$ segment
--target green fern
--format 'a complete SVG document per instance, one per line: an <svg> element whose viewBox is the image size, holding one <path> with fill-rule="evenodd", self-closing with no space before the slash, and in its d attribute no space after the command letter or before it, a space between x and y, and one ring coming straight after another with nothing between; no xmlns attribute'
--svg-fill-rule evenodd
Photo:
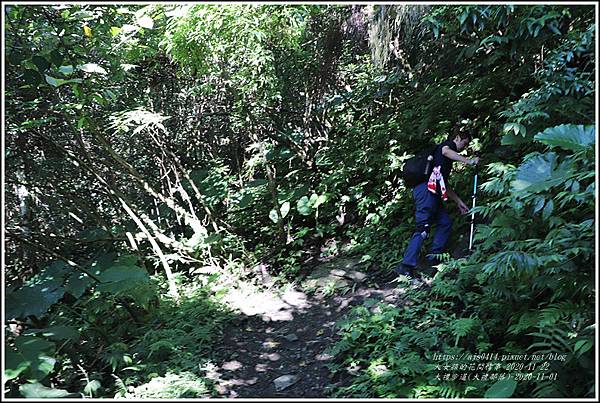
<svg viewBox="0 0 600 403"><path fill-rule="evenodd" d="M517 292L515 292L515 287L510 285L501 283L491 284L483 287L484 292L488 293L494 296L495 298L500 299L507 301L517 302L521 299L521 295Z"/></svg>
<svg viewBox="0 0 600 403"><path fill-rule="evenodd" d="M572 301L563 301L561 302L552 304L544 308L540 312L540 319L538 323L538 327L545 327L557 323L560 319L565 318L571 318L578 313L582 312L583 308L578 304Z"/></svg>
<svg viewBox="0 0 600 403"><path fill-rule="evenodd" d="M438 339L436 333L429 330L424 332L420 332L412 329L407 329L404 336L410 342L415 344L419 347L425 350L429 350L430 349L437 344Z"/></svg>
<svg viewBox="0 0 600 403"><path fill-rule="evenodd" d="M455 346L457 346L460 338L465 336L469 334L476 326L480 321L476 318L460 318L450 323L450 329L452 334L455 338Z"/></svg>
<svg viewBox="0 0 600 403"><path fill-rule="evenodd" d="M464 397L464 393L462 389L456 385L452 384L442 384L439 388L439 395L441 398L450 399L456 399Z"/></svg>
<svg viewBox="0 0 600 403"><path fill-rule="evenodd" d="M527 348L528 351L534 349L534 353L548 353L552 352L561 353L569 353L573 351L573 346L566 340L570 337L568 332L558 327L555 326L548 329L546 334L541 328L538 332L527 333L527 335L533 336L543 339L532 344Z"/></svg>
<svg viewBox="0 0 600 403"><path fill-rule="evenodd" d="M507 333L513 335L519 334L526 330L533 328L539 323L539 314L535 311L528 311L521 314L516 314L512 317L517 318L517 322L509 326Z"/></svg>
<svg viewBox="0 0 600 403"><path fill-rule="evenodd" d="M432 293L440 296L446 298L458 297L460 294L460 288L457 280L447 280L443 279L439 281L435 281L431 290Z"/></svg>
<svg viewBox="0 0 600 403"><path fill-rule="evenodd" d="M336 356L346 351L350 350L353 345L354 344L347 339L347 338L343 338L335 344L331 349L330 351L331 355Z"/></svg>
<svg viewBox="0 0 600 403"><path fill-rule="evenodd" d="M559 389L558 384L554 381L540 381L537 385L533 391L532 397L537 398L560 398L565 397L565 394Z"/></svg>
<svg viewBox="0 0 600 403"><path fill-rule="evenodd" d="M418 353L414 352L409 352L401 357L400 359L395 360L394 365L394 370L403 375L409 375L413 376L415 375L422 374L427 368L426 364Z"/></svg>
<svg viewBox="0 0 600 403"><path fill-rule="evenodd" d="M435 398L456 399L465 397L465 393L463 389L455 384L445 382L439 385L428 385L422 386L415 388L414 392L412 397L417 398Z"/></svg>

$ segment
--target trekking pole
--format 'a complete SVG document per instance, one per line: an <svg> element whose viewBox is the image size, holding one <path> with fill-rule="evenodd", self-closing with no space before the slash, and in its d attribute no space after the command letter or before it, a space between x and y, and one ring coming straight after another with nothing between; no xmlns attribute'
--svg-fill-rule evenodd
<svg viewBox="0 0 600 403"><path fill-rule="evenodd" d="M476 204L476 192L477 188L478 168L476 164L474 180L474 184L472 198L472 209L474 209ZM469 243L469 251L473 250L472 249L473 244L474 224L475 213L476 212L472 211L471 218L471 225Z"/></svg>

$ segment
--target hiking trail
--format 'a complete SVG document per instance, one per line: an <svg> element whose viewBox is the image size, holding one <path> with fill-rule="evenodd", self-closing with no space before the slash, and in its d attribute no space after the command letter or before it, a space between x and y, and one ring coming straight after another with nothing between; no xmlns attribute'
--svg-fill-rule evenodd
<svg viewBox="0 0 600 403"><path fill-rule="evenodd" d="M360 270L361 264L358 258L337 257L327 261L321 261L303 283L316 289L314 293L304 292L291 285L281 289L271 289L252 294L237 291L227 296L226 301L240 311L240 316L234 320L234 325L225 330L223 343L216 353L219 361L208 372L207 377L215 382L218 393L223 397L271 397L275 398L288 397L327 397L328 387L339 386L350 379L333 379L327 365L333 358L326 353L327 348L333 345L339 339L336 322L350 311L353 306L360 305L368 298L378 301L369 309L376 311L380 302L402 304L402 295L409 289L378 277L370 277Z"/></svg>

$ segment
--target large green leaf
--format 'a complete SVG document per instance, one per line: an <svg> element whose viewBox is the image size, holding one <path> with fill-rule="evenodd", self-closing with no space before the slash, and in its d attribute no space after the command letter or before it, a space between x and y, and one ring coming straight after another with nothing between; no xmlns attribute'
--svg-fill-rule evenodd
<svg viewBox="0 0 600 403"><path fill-rule="evenodd" d="M118 258L117 254L113 252L109 252L111 253L106 253L99 256L93 259L89 264L91 273L95 275L100 275L104 271L114 265L115 260Z"/></svg>
<svg viewBox="0 0 600 403"><path fill-rule="evenodd" d="M272 209L269 213L269 217L272 222L277 223L278 221L278 215L276 210L274 209Z"/></svg>
<svg viewBox="0 0 600 403"><path fill-rule="evenodd" d="M141 306L146 307L151 298L154 296L154 290L151 285L147 271L143 268L133 265L137 259L134 255L126 255L120 257L115 261L116 265L107 269L100 274L101 283L96 286L96 290L116 295L123 295L131 298Z"/></svg>
<svg viewBox="0 0 600 403"><path fill-rule="evenodd" d="M585 149L595 144L595 127L592 125L583 125L564 124L549 128L535 135L534 139L553 147L555 146L574 151Z"/></svg>
<svg viewBox="0 0 600 403"><path fill-rule="evenodd" d="M554 206L553 201L549 199L542 211L542 217L545 221L546 220L551 216Z"/></svg>
<svg viewBox="0 0 600 403"><path fill-rule="evenodd" d="M100 284L96 287L96 291L105 292L112 294L120 294L136 287L138 285L135 283L133 283L127 280L120 281L110 282Z"/></svg>
<svg viewBox="0 0 600 403"><path fill-rule="evenodd" d="M64 295L65 291L64 287L50 288L44 285L33 285L27 286L12 292L7 292L5 296L5 310L7 318L24 318L30 315L40 317L55 303Z"/></svg>
<svg viewBox="0 0 600 403"><path fill-rule="evenodd" d="M102 283L95 288L99 291L104 292L118 296L125 296L130 298L142 307L146 308L151 299L155 294L153 289L148 282L133 282L126 280L114 282Z"/></svg>
<svg viewBox="0 0 600 403"><path fill-rule="evenodd" d="M65 75L70 75L73 73L73 69L74 70L72 65L63 65L65 66L60 66L58 70L59 70L59 72Z"/></svg>
<svg viewBox="0 0 600 403"><path fill-rule="evenodd" d="M31 361L27 360L12 347L9 346L5 352L5 365L4 376L6 380L13 379L17 377L31 365Z"/></svg>
<svg viewBox="0 0 600 403"><path fill-rule="evenodd" d="M5 359L5 374L10 380L22 374L28 379L33 380L42 380L53 370L56 360L50 356L55 347L54 344L38 337L30 336L20 336L15 339L15 347L8 347Z"/></svg>
<svg viewBox="0 0 600 403"><path fill-rule="evenodd" d="M42 316L44 313L64 295L65 291L63 287L65 277L70 274L74 270L63 261L54 261L44 268L37 274L27 280L21 288L6 294L6 313L7 317L16 318L24 318L31 315L38 317Z"/></svg>
<svg viewBox="0 0 600 403"><path fill-rule="evenodd" d="M143 283L137 283L137 285L127 291L127 295L140 306L145 309L148 309L150 301L155 297L156 293L155 289L150 282L145 282Z"/></svg>
<svg viewBox="0 0 600 403"><path fill-rule="evenodd" d="M64 285L65 291L77 298L79 298L94 282L89 276L83 273L77 272L73 272L67 279Z"/></svg>
<svg viewBox="0 0 600 403"><path fill-rule="evenodd" d="M53 261L45 267L37 274L32 277L25 282L25 285L29 286L38 285L43 285L49 288L57 288L63 285L64 279L75 270L72 268L63 261Z"/></svg>
<svg viewBox="0 0 600 403"><path fill-rule="evenodd" d="M59 341L62 340L79 340L79 333L77 329L73 327L61 325L57 325L42 329L35 329L27 331L24 335L29 335L40 334L48 338Z"/></svg>
<svg viewBox="0 0 600 403"><path fill-rule="evenodd" d="M309 215L311 214L313 210L309 199L307 196L302 196L297 202L297 206L296 206L299 213L303 215Z"/></svg>
<svg viewBox="0 0 600 403"><path fill-rule="evenodd" d="M492 385L486 392L484 396L486 398L507 398L511 396L514 392L518 383L512 379L505 379L497 382Z"/></svg>
<svg viewBox="0 0 600 403"><path fill-rule="evenodd" d="M67 391L62 389L58 389L50 388L41 384L36 382L37 383L28 383L20 386L19 390L22 396L28 398L60 398L77 397L81 398L82 396L76 393L71 393Z"/></svg>
<svg viewBox="0 0 600 403"><path fill-rule="evenodd" d="M515 192L522 192L524 191L534 193L540 192L563 183L569 176L573 174L573 168L570 161L565 161L557 166L557 155L552 152L542 154L535 154L528 158L518 169L516 177L511 183L512 190Z"/></svg>
<svg viewBox="0 0 600 403"><path fill-rule="evenodd" d="M74 83L80 83L83 81L80 79L72 79L66 80L58 78L53 77L48 75L45 75L45 79L48 84L54 87L58 87L65 84Z"/></svg>
<svg viewBox="0 0 600 403"><path fill-rule="evenodd" d="M100 275L100 279L102 283L125 281L136 282L140 281L144 281L148 279L148 274L146 270L137 266L118 265L109 268Z"/></svg>
<svg viewBox="0 0 600 403"><path fill-rule="evenodd" d="M323 194L324 195L319 195L315 201L313 205L313 208L317 208L322 204L327 201L327 196Z"/></svg>
<svg viewBox="0 0 600 403"><path fill-rule="evenodd" d="M134 266L138 263L138 257L134 255L129 254L127 255L122 255L116 258L113 265Z"/></svg>

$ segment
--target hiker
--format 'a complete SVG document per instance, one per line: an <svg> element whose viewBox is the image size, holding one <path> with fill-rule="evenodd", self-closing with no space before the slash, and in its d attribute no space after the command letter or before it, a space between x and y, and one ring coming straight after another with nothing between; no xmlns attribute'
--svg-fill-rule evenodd
<svg viewBox="0 0 600 403"><path fill-rule="evenodd" d="M468 159L458 154L468 146L472 136L471 130L462 129L457 124L447 140L437 146L433 155L433 171L428 181L423 182L415 186L413 190L413 195L416 205L416 228L407 248L402 261L395 270L395 274L404 275L410 278L415 276L414 270L419 258L421 246L429 234L432 225L436 226L431 248L431 254L441 254L451 234L452 219L447 213L443 203L449 198L455 202L463 215L468 213L469 208L449 185L448 181L452 168L453 161L458 161L473 166L479 162L479 157ZM437 260L430 255L426 255L430 265L436 264Z"/></svg>

